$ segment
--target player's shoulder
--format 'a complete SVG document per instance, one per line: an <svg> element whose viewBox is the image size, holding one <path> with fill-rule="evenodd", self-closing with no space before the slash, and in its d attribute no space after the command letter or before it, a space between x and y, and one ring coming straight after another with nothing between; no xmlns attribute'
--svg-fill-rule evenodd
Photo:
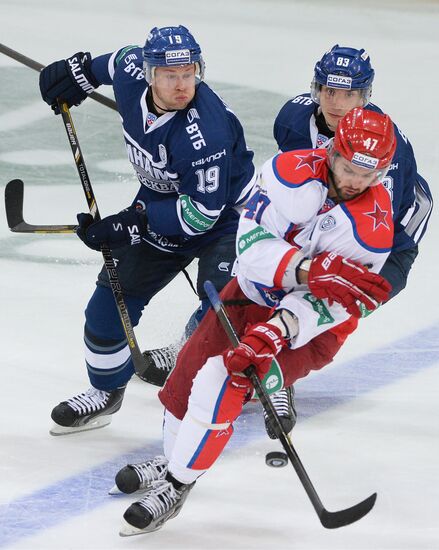
<svg viewBox="0 0 439 550"><path fill-rule="evenodd" d="M327 176L328 172L327 159L327 149L303 149L281 153L272 158L272 170L278 182L287 187L294 188L300 187L316 180L327 186Z"/></svg>
<svg viewBox="0 0 439 550"><path fill-rule="evenodd" d="M404 157L410 160L414 159L414 155L412 147L409 140L405 134L395 122L393 121L394 130L397 141L397 149L394 158L399 157ZM382 114L384 111L379 107L373 103L369 103L365 108Z"/></svg>
<svg viewBox="0 0 439 550"><path fill-rule="evenodd" d="M299 150L279 154L265 162L261 171L261 183L275 207L284 217L296 223L302 223L312 218L321 207L327 194L327 177L326 150Z"/></svg>
<svg viewBox="0 0 439 550"><path fill-rule="evenodd" d="M312 99L309 93L304 93L296 96L290 99L284 104L279 113L280 115L294 113L313 113L315 109L316 105Z"/></svg>
<svg viewBox="0 0 439 550"><path fill-rule="evenodd" d="M180 134L179 141L191 158L206 158L212 155L218 154L224 150L229 150L236 139L237 132L242 131L234 115L227 107L219 96L209 87L200 82L193 100L187 108L177 113L175 122L180 126L178 134Z"/></svg>
<svg viewBox="0 0 439 550"><path fill-rule="evenodd" d="M144 83L145 81L144 77L142 48L136 45L127 45L114 51L109 60L109 72L114 74L114 79L121 81L135 81Z"/></svg>
<svg viewBox="0 0 439 550"><path fill-rule="evenodd" d="M355 199L341 203L340 206L351 222L355 239L365 248L370 251L383 253L391 250L393 242L394 228L392 214L392 210L391 199L389 194L382 184L371 187L365 192Z"/></svg>

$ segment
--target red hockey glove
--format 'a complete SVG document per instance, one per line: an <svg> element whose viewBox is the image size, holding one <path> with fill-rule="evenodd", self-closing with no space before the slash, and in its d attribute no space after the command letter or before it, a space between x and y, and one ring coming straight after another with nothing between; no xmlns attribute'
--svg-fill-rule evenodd
<svg viewBox="0 0 439 550"><path fill-rule="evenodd" d="M251 382L244 374L240 374L251 365L255 365L257 374L261 379L269 371L272 359L280 352L285 343L284 339L279 328L267 323L258 323L248 329L237 347L224 353L224 359L226 367L232 378L233 383L238 386L250 386Z"/></svg>
<svg viewBox="0 0 439 550"><path fill-rule="evenodd" d="M360 263L343 257L333 252L323 252L315 257L311 263L308 276L308 286L314 296L318 298L325 298L339 303L352 315L358 318L362 316L361 310L356 301L360 302L369 310L375 310L382 302L387 300L392 287L383 277L370 271Z"/></svg>

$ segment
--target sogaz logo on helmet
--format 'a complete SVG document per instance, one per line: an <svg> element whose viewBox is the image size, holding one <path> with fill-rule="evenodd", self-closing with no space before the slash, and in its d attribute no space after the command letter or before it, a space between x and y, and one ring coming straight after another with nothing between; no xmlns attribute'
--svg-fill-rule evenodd
<svg viewBox="0 0 439 550"><path fill-rule="evenodd" d="M352 78L350 77L339 75L329 74L327 77L327 86L329 87L340 88L351 89L352 83Z"/></svg>
<svg viewBox="0 0 439 550"><path fill-rule="evenodd" d="M165 52L165 60L167 65L178 65L189 64L191 60L190 59L190 49L182 49L180 50L170 50Z"/></svg>
<svg viewBox="0 0 439 550"><path fill-rule="evenodd" d="M376 158L356 152L353 156L351 161L352 163L361 167L367 168L372 170L376 168L379 162L380 161Z"/></svg>

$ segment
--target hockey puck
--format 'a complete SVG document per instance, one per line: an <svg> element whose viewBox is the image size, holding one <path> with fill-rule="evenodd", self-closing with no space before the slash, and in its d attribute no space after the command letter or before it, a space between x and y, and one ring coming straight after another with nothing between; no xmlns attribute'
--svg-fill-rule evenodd
<svg viewBox="0 0 439 550"><path fill-rule="evenodd" d="M267 465L274 468L278 468L285 467L288 463L288 459L287 455L283 452L277 451L273 452L270 452L266 454L265 461Z"/></svg>

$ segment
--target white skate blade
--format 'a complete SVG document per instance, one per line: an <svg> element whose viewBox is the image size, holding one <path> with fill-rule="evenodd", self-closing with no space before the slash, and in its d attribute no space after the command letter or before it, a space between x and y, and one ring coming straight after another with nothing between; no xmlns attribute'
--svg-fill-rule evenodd
<svg viewBox="0 0 439 550"><path fill-rule="evenodd" d="M131 525L124 519L122 519L122 524L119 533L120 537L127 537L131 536L144 534L156 531L162 527L163 523L157 526L153 523L149 526L144 529L140 529L135 527Z"/></svg>
<svg viewBox="0 0 439 550"><path fill-rule="evenodd" d="M49 432L53 436L67 435L75 433L97 429L104 427L111 423L112 415L107 415L105 416L97 417L97 418L84 425L75 427L67 427L59 425L55 423L53 425Z"/></svg>
<svg viewBox="0 0 439 550"><path fill-rule="evenodd" d="M117 485L116 484L109 490L108 494L111 495L115 495L126 494L124 493L118 489Z"/></svg>

